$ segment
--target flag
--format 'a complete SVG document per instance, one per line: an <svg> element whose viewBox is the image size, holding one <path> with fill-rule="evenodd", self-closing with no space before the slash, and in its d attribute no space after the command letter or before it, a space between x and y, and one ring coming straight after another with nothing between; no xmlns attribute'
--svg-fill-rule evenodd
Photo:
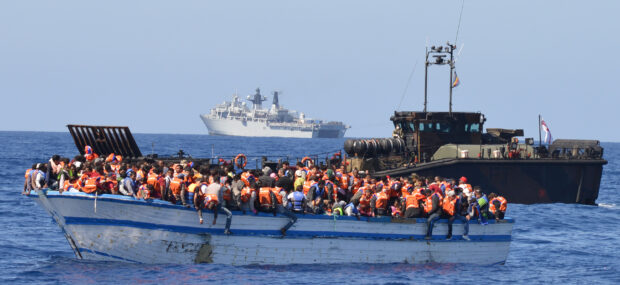
<svg viewBox="0 0 620 285"><path fill-rule="evenodd" d="M454 72L455 78L452 84L452 88L457 87L460 83L460 81L456 72Z"/></svg>
<svg viewBox="0 0 620 285"><path fill-rule="evenodd" d="M544 120L541 120L541 126L545 133L544 143L551 144L553 141L553 139L549 128Z"/></svg>

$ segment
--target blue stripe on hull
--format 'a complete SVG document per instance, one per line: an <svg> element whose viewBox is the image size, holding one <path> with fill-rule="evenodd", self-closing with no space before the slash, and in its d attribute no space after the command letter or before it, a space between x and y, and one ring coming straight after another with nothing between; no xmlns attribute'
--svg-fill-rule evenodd
<svg viewBox="0 0 620 285"><path fill-rule="evenodd" d="M129 204L139 206L143 206L156 207L195 212L195 209L186 207L179 205L174 205L169 202L160 200L142 200L131 197L119 195L104 194L97 197L98 201L103 201L124 204ZM67 193L59 194L58 191L48 191L47 198L50 199L68 199L91 200L95 200L95 195L83 193ZM361 217L361 221L368 222L374 222L387 223L391 222L391 217L376 217L372 218L366 217ZM317 215L307 214L305 215L297 215L298 218L305 219L322 219L333 220L334 216L322 215ZM356 221L356 217L342 216L337 216L336 220L347 220ZM499 223L514 223L514 219L510 218L506 218ZM272 214L258 212L257 216L266 217L272 217ZM426 218L415 218L416 223L426 223ZM244 214L240 211L231 211L236 216ZM447 219L442 219L435 223L447 223ZM496 221L492 219L487 222L493 225ZM469 224L477 224L477 221L471 220ZM455 221L454 224L462 224L462 221ZM33 193L31 196L37 197L37 193ZM278 216L286 217L285 216L278 214Z"/></svg>
<svg viewBox="0 0 620 285"><path fill-rule="evenodd" d="M162 230L181 233L198 234L224 235L223 229L216 229L159 224L151 223L138 222L127 220L101 219L95 218L73 217L65 217L65 221L66 225L83 225L106 226L118 226L152 230ZM388 234L370 233L340 232L324 231L304 231L288 230L286 238L349 238L375 240L423 240L425 236L421 235ZM267 236L280 238L281 234L279 230L245 230L232 228L235 236ZM470 236L472 241L483 242L508 242L512 239L510 235L483 235L475 236ZM444 240L445 236L434 236L434 241L454 242L459 237L455 236L455 240L449 241Z"/></svg>

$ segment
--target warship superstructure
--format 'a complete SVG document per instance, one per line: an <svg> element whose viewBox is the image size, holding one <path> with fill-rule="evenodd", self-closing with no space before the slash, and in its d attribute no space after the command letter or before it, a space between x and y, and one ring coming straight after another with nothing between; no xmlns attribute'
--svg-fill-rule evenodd
<svg viewBox="0 0 620 285"><path fill-rule="evenodd" d="M262 102L267 100L266 97L260 94L260 89L256 88L256 94L246 97L252 104L251 108L235 94L230 102L226 101L212 109L209 114L203 114L200 116L207 128L210 135L264 137L316 138L342 138L349 127L341 122L328 122L306 118L304 113L300 113L284 108L279 104L279 91L273 92L273 99L271 107L268 109L262 107Z"/></svg>

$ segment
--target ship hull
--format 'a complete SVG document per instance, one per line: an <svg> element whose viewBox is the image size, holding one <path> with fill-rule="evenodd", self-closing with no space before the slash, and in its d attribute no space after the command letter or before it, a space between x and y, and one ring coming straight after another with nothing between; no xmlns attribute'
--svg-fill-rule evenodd
<svg viewBox="0 0 620 285"><path fill-rule="evenodd" d="M208 130L209 135L230 136L263 137L277 137L300 138L342 138L347 130L344 126L335 126L325 125L317 128L307 127L283 127L270 125L264 122L247 120L246 121L230 119L216 119L210 118L205 115L200 116Z"/></svg>
<svg viewBox="0 0 620 285"><path fill-rule="evenodd" d="M219 215L215 226L211 224L213 214L205 213L205 224L199 224L194 210L160 201L146 201L115 195L102 195L98 197L82 193L39 192L31 195L57 222L65 234L77 257L83 259L136 262L143 263L208 263L238 265L259 264L373 263L450 263L503 264L507 258L514 221L510 219L485 225L470 223L470 241L461 240L463 224L454 223L454 240L446 241L447 226L445 221L437 222L432 240L423 240L426 227L423 219L392 221L388 218L364 218L360 221L352 217L334 217L319 215L300 215L298 220L288 232L286 237L281 236L279 230L289 220L281 216L274 217L266 214L246 215L234 212L231 229L233 235L224 235L223 230L226 215Z"/></svg>
<svg viewBox="0 0 620 285"><path fill-rule="evenodd" d="M531 160L504 160L482 159L448 159L419 164L415 167L388 170L374 173L378 175L407 176L413 173L427 177L439 176L457 179L464 175L472 185L479 185L486 194L494 192L503 196L512 203L530 204L537 203L568 203L595 204L598 195L603 165L608 163L604 160L547 160L543 159Z"/></svg>

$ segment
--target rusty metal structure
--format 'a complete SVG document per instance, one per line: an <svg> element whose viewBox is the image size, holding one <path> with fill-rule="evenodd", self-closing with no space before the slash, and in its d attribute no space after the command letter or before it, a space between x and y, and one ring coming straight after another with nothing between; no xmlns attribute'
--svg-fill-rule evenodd
<svg viewBox="0 0 620 285"><path fill-rule="evenodd" d="M100 126L78 125L71 124L67 126L73 138L78 150L83 156L86 144L87 145L91 146L94 152L100 155L108 155L112 153L120 155L126 158L135 158L142 157L142 154L128 127L110 126Z"/></svg>

